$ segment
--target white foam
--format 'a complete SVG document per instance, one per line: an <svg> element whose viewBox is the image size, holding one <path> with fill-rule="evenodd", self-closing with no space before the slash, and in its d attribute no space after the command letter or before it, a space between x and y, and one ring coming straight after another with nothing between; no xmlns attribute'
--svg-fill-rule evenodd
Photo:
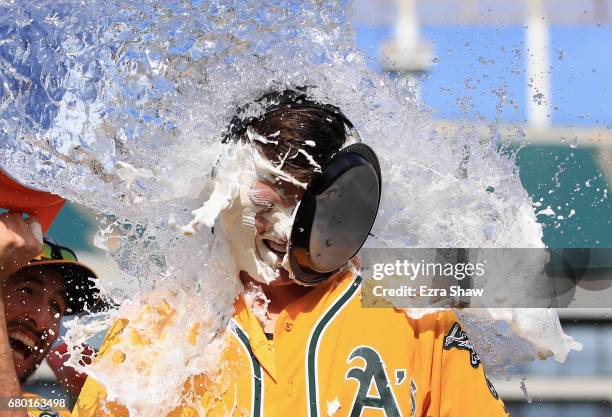
<svg viewBox="0 0 612 417"><path fill-rule="evenodd" d="M536 216L542 215L551 217L555 216L556 213L555 212L549 205L546 209L541 210L536 213Z"/></svg>
<svg viewBox="0 0 612 417"><path fill-rule="evenodd" d="M328 417L332 417L333 416L340 410L341 406L341 405L337 397L335 399L331 401L327 401L327 413Z"/></svg>
<svg viewBox="0 0 612 417"><path fill-rule="evenodd" d="M306 157L309 163L314 169L315 172L321 172L321 168L320 164L317 163L312 156L304 150L302 149L298 149L298 152Z"/></svg>
<svg viewBox="0 0 612 417"><path fill-rule="evenodd" d="M266 137L258 133L250 126L247 129L247 135L248 139L252 142L259 142L265 144L269 144L278 145L278 141L272 140L267 139ZM274 137L271 134L270 137Z"/></svg>

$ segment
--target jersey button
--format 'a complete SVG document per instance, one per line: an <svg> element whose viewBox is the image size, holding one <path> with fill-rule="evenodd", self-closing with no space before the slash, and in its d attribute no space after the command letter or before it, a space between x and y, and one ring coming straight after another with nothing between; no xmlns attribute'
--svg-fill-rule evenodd
<svg viewBox="0 0 612 417"><path fill-rule="evenodd" d="M284 325L284 329L288 332L290 332L292 329L293 328L293 324L290 322L285 322Z"/></svg>

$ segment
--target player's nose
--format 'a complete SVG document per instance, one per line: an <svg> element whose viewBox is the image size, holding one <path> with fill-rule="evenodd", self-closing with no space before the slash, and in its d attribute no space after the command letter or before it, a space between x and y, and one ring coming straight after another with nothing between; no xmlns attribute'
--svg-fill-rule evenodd
<svg viewBox="0 0 612 417"><path fill-rule="evenodd" d="M29 314L29 321L35 331L39 333L43 333L54 326L55 321L59 320L55 317L55 313L49 308L39 308Z"/></svg>
<svg viewBox="0 0 612 417"><path fill-rule="evenodd" d="M268 222L265 218L262 213L258 213L255 217L255 223L256 233L260 235L265 233L268 226Z"/></svg>

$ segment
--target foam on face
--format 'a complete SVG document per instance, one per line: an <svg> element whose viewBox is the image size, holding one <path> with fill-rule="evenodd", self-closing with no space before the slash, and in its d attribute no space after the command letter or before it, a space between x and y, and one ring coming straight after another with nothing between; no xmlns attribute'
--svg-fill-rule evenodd
<svg viewBox="0 0 612 417"><path fill-rule="evenodd" d="M306 185L273 165L259 154L252 144L237 144L229 148L217 167L216 183L211 197L198 209L193 211L194 217L192 221L180 229L185 233L191 234L203 226L212 227L217 216L228 239L233 262L236 267L236 277L241 270L247 272L253 279L265 283L269 283L278 277L279 269L283 260L264 245L262 238L274 237L282 241L288 241L293 223L294 207L284 207L271 204L264 214L260 214L265 203L253 190L257 181L265 181L274 185L279 179L304 188ZM259 239L256 227L256 219L258 215L272 225L271 236L265 234Z"/></svg>

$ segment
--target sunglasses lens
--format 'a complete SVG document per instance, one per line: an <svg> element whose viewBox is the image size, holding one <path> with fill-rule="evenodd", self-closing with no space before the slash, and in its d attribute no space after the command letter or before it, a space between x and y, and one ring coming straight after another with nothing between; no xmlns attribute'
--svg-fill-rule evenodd
<svg viewBox="0 0 612 417"><path fill-rule="evenodd" d="M42 253L35 259L44 260L51 260L52 258L53 249L50 244L49 244L45 242L43 246L43 248Z"/></svg>
<svg viewBox="0 0 612 417"><path fill-rule="evenodd" d="M78 261L76 255L73 251L68 248L61 247L52 243L45 241L43 245L43 249L41 254L34 259L41 261L56 260Z"/></svg>
<svg viewBox="0 0 612 417"><path fill-rule="evenodd" d="M62 260L77 261L76 255L71 251L67 249L64 248L60 249Z"/></svg>

